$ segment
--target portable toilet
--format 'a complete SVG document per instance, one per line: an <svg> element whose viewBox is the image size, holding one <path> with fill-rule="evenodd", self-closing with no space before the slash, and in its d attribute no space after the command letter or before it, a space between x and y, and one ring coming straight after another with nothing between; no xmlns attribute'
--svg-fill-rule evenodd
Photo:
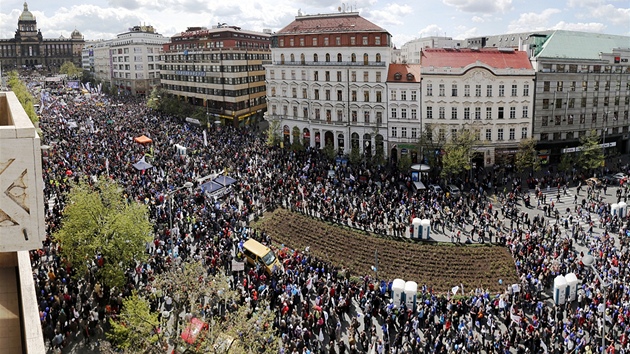
<svg viewBox="0 0 630 354"><path fill-rule="evenodd" d="M421 219L417 218L414 218L412 221L412 232L410 235L410 236L412 239L416 239L421 238L421 229L420 231L421 225Z"/></svg>
<svg viewBox="0 0 630 354"><path fill-rule="evenodd" d="M394 279L392 283L391 296L392 300L395 305L400 306L400 305L404 299L405 281L402 279Z"/></svg>
<svg viewBox="0 0 630 354"><path fill-rule="evenodd" d="M626 202L622 201L619 204L618 202L619 210L619 217L623 219L627 214L628 210L628 206Z"/></svg>
<svg viewBox="0 0 630 354"><path fill-rule="evenodd" d="M411 309L411 310L415 311L416 305L417 290L418 288L417 283L413 281L407 281L404 286L405 302L407 309Z"/></svg>
<svg viewBox="0 0 630 354"><path fill-rule="evenodd" d="M558 275L554 280L554 290L553 295L554 301L556 305L561 305L565 303L566 302L566 298L567 282L565 277L561 275Z"/></svg>
<svg viewBox="0 0 630 354"><path fill-rule="evenodd" d="M620 208L619 209L619 205L620 204L615 203L611 204L611 214L619 216Z"/></svg>
<svg viewBox="0 0 630 354"><path fill-rule="evenodd" d="M421 220L421 231L419 237L421 239L430 239L430 220L428 219L425 219Z"/></svg>
<svg viewBox="0 0 630 354"><path fill-rule="evenodd" d="M577 276L573 273L568 273L565 277L568 289L568 294L567 301L572 301L576 300L577 296L577 292L578 282Z"/></svg>

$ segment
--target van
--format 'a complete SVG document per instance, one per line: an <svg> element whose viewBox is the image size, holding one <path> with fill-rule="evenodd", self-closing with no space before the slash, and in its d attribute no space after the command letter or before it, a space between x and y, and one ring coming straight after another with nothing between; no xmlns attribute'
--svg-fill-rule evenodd
<svg viewBox="0 0 630 354"><path fill-rule="evenodd" d="M265 269L265 270L270 276L276 269L283 270L282 265L273 251L268 247L253 239L249 239L243 243L243 252L248 263L253 266L258 264Z"/></svg>

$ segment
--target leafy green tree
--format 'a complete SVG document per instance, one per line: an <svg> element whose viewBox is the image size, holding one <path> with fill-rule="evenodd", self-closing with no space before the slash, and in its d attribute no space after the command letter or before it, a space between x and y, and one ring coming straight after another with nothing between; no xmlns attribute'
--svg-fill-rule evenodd
<svg viewBox="0 0 630 354"><path fill-rule="evenodd" d="M328 160L331 162L335 159L336 153L336 152L332 144L328 144L330 145L326 145L322 150L322 151Z"/></svg>
<svg viewBox="0 0 630 354"><path fill-rule="evenodd" d="M69 61L65 61L61 66L59 70L60 75L61 74L66 74L68 77L73 78L81 78L83 73L83 70L75 65L75 64Z"/></svg>
<svg viewBox="0 0 630 354"><path fill-rule="evenodd" d="M34 107L35 100L31 93L28 90L26 86L20 79L17 71L10 71L8 75L7 85L9 86L16 96L18 100L34 125L37 126L39 119Z"/></svg>
<svg viewBox="0 0 630 354"><path fill-rule="evenodd" d="M130 202L125 199L118 184L105 178L100 178L97 183L89 184L85 179L74 185L68 194L68 203L63 212L61 228L52 236L61 245L61 254L74 268L78 277L85 275L89 268L95 271L95 277L105 285L121 287L125 284L125 270L136 265L134 261L144 261L147 257L145 251L146 243L152 240L152 226L149 220L148 207L134 201Z"/></svg>
<svg viewBox="0 0 630 354"><path fill-rule="evenodd" d="M111 329L106 334L107 339L117 348L127 352L142 353L162 353L164 349L162 338L164 332L161 326L158 313L151 312L149 302L135 293L123 300L122 309L119 315L115 318L110 318Z"/></svg>
<svg viewBox="0 0 630 354"><path fill-rule="evenodd" d="M561 157L561 160L559 165L558 166L558 170L564 172L568 171L572 169L574 164L573 157L571 153L563 153Z"/></svg>
<svg viewBox="0 0 630 354"><path fill-rule="evenodd" d="M581 144L580 148L581 148L580 154L578 160L578 164L582 169L587 170L591 170L603 167L604 161L604 154L602 149L599 145L599 141L600 137L594 129L590 133L584 136L580 140Z"/></svg>
<svg viewBox="0 0 630 354"><path fill-rule="evenodd" d="M399 171L404 172L408 172L411 167L412 163L411 157L407 154L406 154L401 156L401 157L398 161L398 167Z"/></svg>
<svg viewBox="0 0 630 354"><path fill-rule="evenodd" d="M281 139L280 131L281 127L280 125L281 123L279 119L269 119L269 125L265 133L266 135L266 144L269 146L279 146Z"/></svg>
<svg viewBox="0 0 630 354"><path fill-rule="evenodd" d="M349 156L349 161L351 165L357 165L361 163L362 159L362 157L359 148L355 146L354 145L351 149Z"/></svg>
<svg viewBox="0 0 630 354"><path fill-rule="evenodd" d="M473 146L477 139L477 137L469 131L465 130L461 130L456 136L451 137L450 141L444 146L445 153L442 160L442 167L441 176L446 177L450 175L457 175L463 172L469 171L471 168L471 161L473 150Z"/></svg>
<svg viewBox="0 0 630 354"><path fill-rule="evenodd" d="M515 166L519 172L523 172L530 167L533 171L537 171L541 169L540 161L538 158L536 148L536 140L531 138L529 139L525 139L520 141L518 148L515 158Z"/></svg>
<svg viewBox="0 0 630 354"><path fill-rule="evenodd" d="M147 100L147 107L152 109L155 110L160 110L161 106L161 102L160 97L164 94L161 90L156 87L154 87L149 96Z"/></svg>

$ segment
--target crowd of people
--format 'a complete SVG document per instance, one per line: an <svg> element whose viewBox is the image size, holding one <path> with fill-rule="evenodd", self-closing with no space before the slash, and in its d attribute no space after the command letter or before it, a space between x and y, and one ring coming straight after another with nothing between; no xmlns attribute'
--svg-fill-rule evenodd
<svg viewBox="0 0 630 354"><path fill-rule="evenodd" d="M144 269L162 273L168 261L183 262L190 258L201 259L211 272L227 271L246 298L253 298L262 286L276 316L275 324L283 353L507 353L511 351L537 353L593 353L601 351L602 309L606 309L606 353L630 353L630 281L626 225L594 191L566 211L536 195L540 201L541 215L533 218L520 210L524 194L520 178L499 178L490 172L458 183L467 193L458 196L432 191L413 192L399 186L411 183L408 175L388 166L373 167L335 164L317 150L293 151L266 145L264 133L254 126L242 128L225 127L208 129L204 141L203 128L151 111L141 100L130 98L115 101L99 96L88 99L82 95L53 90L43 104L40 124L43 134L43 165L48 236L59 229L70 181L105 176L118 181L129 201L147 204L154 227L155 241L147 245L148 263L128 271L128 286L114 290L97 282L91 271L79 278L59 255L59 246L48 237L41 250L32 252L33 268L44 335L51 350L62 348L72 341L89 340L107 330L107 319L119 312L123 298L151 283ZM270 208L282 207L314 217L389 236L405 236L412 218L431 219L434 230L451 235L452 242L492 242L505 245L512 252L521 281L517 290L508 285L504 293L494 294L484 289L473 289L462 299L432 292L430 283L421 285L415 310L389 301L388 282L361 275L362 282L350 281L349 271L311 256L305 249L282 253L285 271L264 277L264 269L252 269L240 275L229 272L236 245L244 237L253 237L273 247L270 237L249 228L250 217ZM557 275L575 272L583 282L576 302L556 307L544 298ZM238 181L221 199L209 198L197 185L190 191L180 186L223 170ZM542 179L527 180L538 188L559 188L580 181L550 174ZM595 257L608 294L604 305L600 281L580 260L587 252ZM148 154L153 168L138 172L132 165ZM598 217L601 224L614 219L617 227L600 233L593 230ZM563 222L573 217L592 227L579 231ZM153 140L150 146L135 143L133 138L144 134ZM576 252L578 236L587 251ZM185 146L188 152L182 156L173 145ZM627 198L628 186L622 186L619 198ZM165 308L169 310L169 294L163 294ZM497 191L498 199L487 198L492 190ZM541 213L543 205L553 212ZM99 265L95 254L93 266Z"/></svg>

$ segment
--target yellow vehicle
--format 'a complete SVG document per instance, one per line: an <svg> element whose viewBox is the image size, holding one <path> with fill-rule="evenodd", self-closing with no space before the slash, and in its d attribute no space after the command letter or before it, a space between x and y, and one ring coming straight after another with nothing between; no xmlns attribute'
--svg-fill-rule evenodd
<svg viewBox="0 0 630 354"><path fill-rule="evenodd" d="M283 270L282 265L273 251L268 247L260 243L253 239L250 239L243 243L243 251L248 263L254 266L257 264L264 268L270 276L276 269Z"/></svg>

